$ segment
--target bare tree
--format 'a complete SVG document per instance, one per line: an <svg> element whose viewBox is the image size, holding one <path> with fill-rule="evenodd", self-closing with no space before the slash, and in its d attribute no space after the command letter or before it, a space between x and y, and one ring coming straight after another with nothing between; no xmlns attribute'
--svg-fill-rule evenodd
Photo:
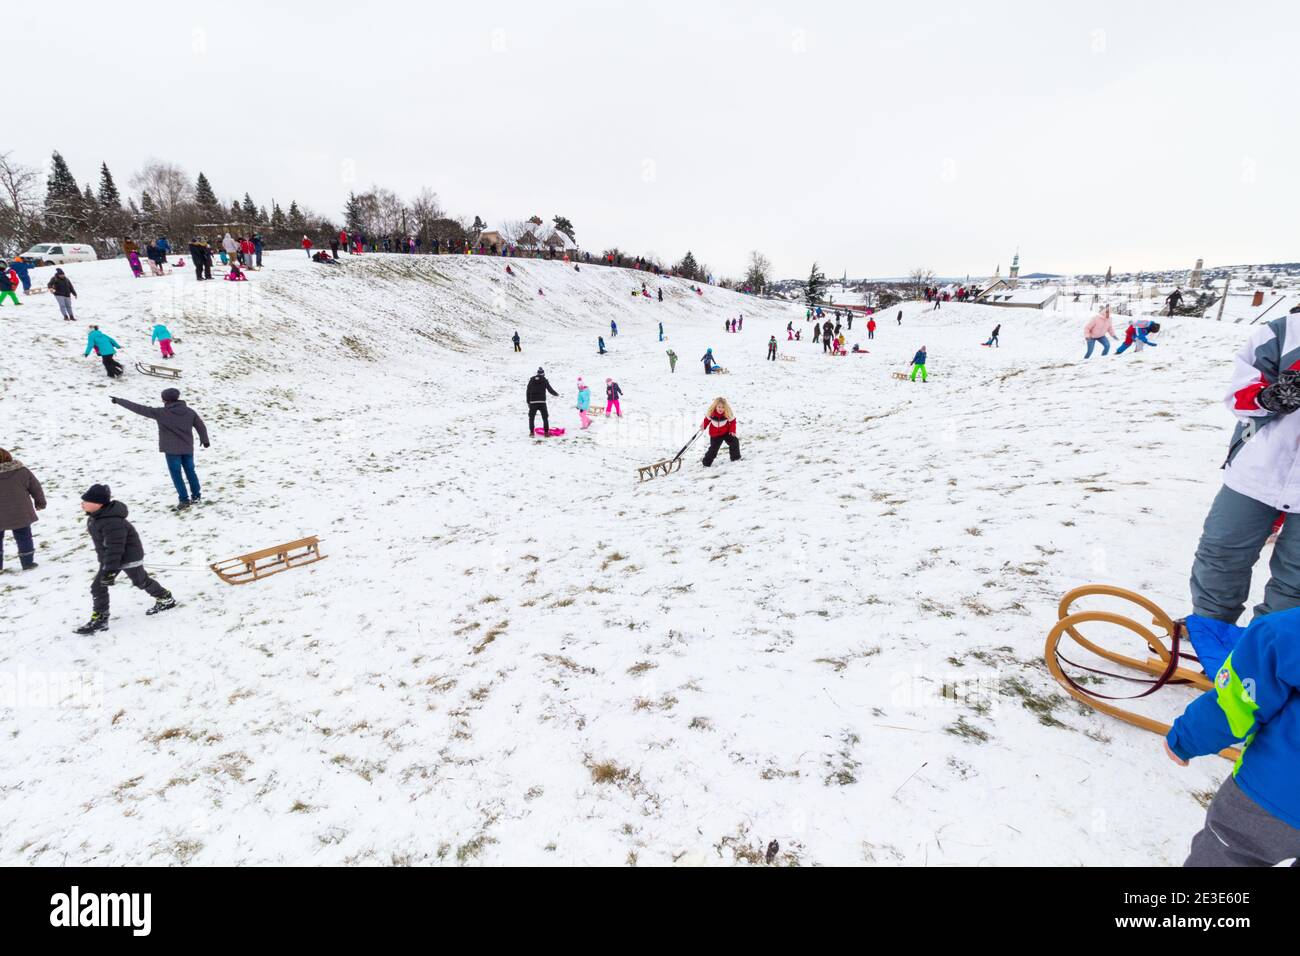
<svg viewBox="0 0 1300 956"><path fill-rule="evenodd" d="M907 280L906 287L911 298L919 299L924 297L924 289L934 284L935 276L934 271L923 268L917 268L910 273Z"/></svg>
<svg viewBox="0 0 1300 956"><path fill-rule="evenodd" d="M19 164L11 159L11 152L0 153L0 252L18 253L37 240L40 217L39 185L41 176L36 169Z"/></svg>
<svg viewBox="0 0 1300 956"><path fill-rule="evenodd" d="M409 209L412 222L410 227L411 231L417 233L427 241L430 237L429 232L430 225L437 220L444 218L445 212L441 204L437 193L426 187L421 189L409 203Z"/></svg>
<svg viewBox="0 0 1300 956"><path fill-rule="evenodd" d="M750 255L749 265L743 283L756 293L762 293L772 278L772 266L769 260L755 249Z"/></svg>
<svg viewBox="0 0 1300 956"><path fill-rule="evenodd" d="M157 160L151 160L130 180L134 187L149 193L158 216L164 224L171 225L187 215L194 195L194 188L184 170L177 165Z"/></svg>

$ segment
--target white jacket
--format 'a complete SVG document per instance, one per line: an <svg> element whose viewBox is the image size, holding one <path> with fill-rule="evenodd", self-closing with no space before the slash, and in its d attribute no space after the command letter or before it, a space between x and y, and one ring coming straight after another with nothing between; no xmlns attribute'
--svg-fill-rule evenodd
<svg viewBox="0 0 1300 956"><path fill-rule="evenodd" d="M1225 464L1224 484L1235 491L1284 512L1300 511L1300 413L1278 414L1259 407L1257 398L1260 391L1276 381L1280 371L1300 368L1300 313L1295 313L1271 321L1257 329L1236 356L1232 382L1224 403L1239 420Z"/></svg>

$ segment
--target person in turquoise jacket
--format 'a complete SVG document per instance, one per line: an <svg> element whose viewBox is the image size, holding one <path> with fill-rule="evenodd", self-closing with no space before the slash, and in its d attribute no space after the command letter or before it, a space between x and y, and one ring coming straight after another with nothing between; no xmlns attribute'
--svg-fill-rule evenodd
<svg viewBox="0 0 1300 956"><path fill-rule="evenodd" d="M173 357L174 354L171 346L172 336L167 327L163 323L159 323L154 326L152 333L151 341L158 344L162 358L167 359Z"/></svg>
<svg viewBox="0 0 1300 956"><path fill-rule="evenodd" d="M581 422L581 427L584 431L589 427L591 420L589 413L591 397L590 389L585 383L582 377L579 377L577 381L577 392L576 409L578 410Z"/></svg>
<svg viewBox="0 0 1300 956"><path fill-rule="evenodd" d="M1182 767L1193 757L1214 754L1229 746L1241 746L1241 756L1209 807L1204 828L1194 836L1185 866L1271 866L1300 856L1300 607L1259 617L1244 629L1229 623L1191 615L1185 623L1203 663L1212 655L1205 653L1211 642L1231 651L1214 672L1214 686L1192 702L1172 726L1164 742L1167 755Z"/></svg>
<svg viewBox="0 0 1300 956"><path fill-rule="evenodd" d="M98 325L91 325L84 354L87 358L93 351L100 356L108 377L112 378L122 376L124 369L114 358L116 351L121 347L111 337L101 331Z"/></svg>

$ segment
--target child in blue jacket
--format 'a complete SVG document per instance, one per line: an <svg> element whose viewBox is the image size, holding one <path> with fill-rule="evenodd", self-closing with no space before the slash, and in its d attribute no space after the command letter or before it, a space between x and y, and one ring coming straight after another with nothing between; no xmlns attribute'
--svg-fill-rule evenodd
<svg viewBox="0 0 1300 956"><path fill-rule="evenodd" d="M1183 767L1193 757L1216 753L1229 746L1240 745L1242 754L1208 809L1205 826L1193 839L1186 866L1270 866L1300 856L1300 607L1258 617L1245 630L1229 623L1192 615L1187 622L1202 649L1207 641L1235 645L1215 674L1215 686L1189 705L1165 738L1166 753Z"/></svg>
<svg viewBox="0 0 1300 956"><path fill-rule="evenodd" d="M109 378L120 377L123 373L123 368L115 359L115 353L120 347L118 343L100 330L98 325L90 325L84 356L87 357L94 351L100 358Z"/></svg>

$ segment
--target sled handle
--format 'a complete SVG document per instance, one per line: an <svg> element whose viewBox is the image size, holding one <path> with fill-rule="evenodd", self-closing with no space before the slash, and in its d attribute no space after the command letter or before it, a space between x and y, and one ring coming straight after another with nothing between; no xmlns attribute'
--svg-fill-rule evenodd
<svg viewBox="0 0 1300 956"><path fill-rule="evenodd" d="M675 456L672 460L680 459L693 442L703 433L704 429L700 428Z"/></svg>

